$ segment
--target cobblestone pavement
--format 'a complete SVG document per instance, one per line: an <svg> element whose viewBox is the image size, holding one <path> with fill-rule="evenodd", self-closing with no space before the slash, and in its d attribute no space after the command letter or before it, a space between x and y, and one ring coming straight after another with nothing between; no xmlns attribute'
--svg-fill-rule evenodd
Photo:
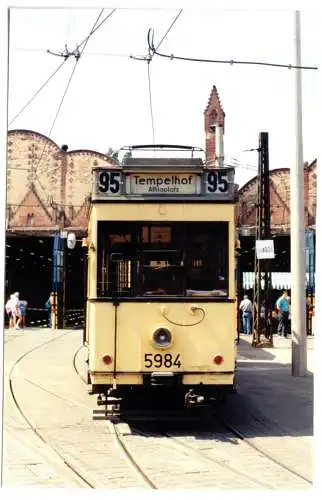
<svg viewBox="0 0 322 500"><path fill-rule="evenodd" d="M46 329L27 329L22 333L5 331L4 457L3 462L3 487L22 486L65 487L77 486L77 481L72 477L50 445L89 479L95 488L144 487L137 474L128 464L104 421L92 421L92 409L96 407L96 398L88 395L85 386L73 368L73 355L81 346L81 332L73 330L57 331ZM239 393L229 399L227 411L235 426L262 448L274 452L275 456L303 475L312 478L312 465L311 461L313 428L312 417L313 382L312 371L305 377L293 379L290 374L290 341L278 338L275 349L255 349L250 346L250 339L242 336L239 348ZM131 452L158 488L211 488L226 489L239 488L248 489L261 487L251 480L255 477L261 477L264 483L275 484L275 488L301 488L306 486L295 478L293 482L286 472L265 466L266 476L262 477L264 461L248 448L246 443L237 443L236 439L227 440L227 434L195 431L173 433L177 442L165 437L145 437L132 434L124 437ZM14 405L8 389L8 376L15 361L26 352L45 342L49 342L22 359L11 375L16 396L29 420L49 444L44 443L29 427ZM77 368L85 376L85 349L81 349L77 357ZM308 348L309 368L313 371L311 360L314 340L310 339ZM200 452L209 454L217 463L200 456ZM192 446L197 453L179 447L182 444ZM234 471L224 467L228 464Z"/></svg>

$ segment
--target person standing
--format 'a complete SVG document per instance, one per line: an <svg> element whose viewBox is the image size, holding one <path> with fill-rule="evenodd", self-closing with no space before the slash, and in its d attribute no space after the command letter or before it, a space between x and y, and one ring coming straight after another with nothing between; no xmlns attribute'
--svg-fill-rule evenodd
<svg viewBox="0 0 322 500"><path fill-rule="evenodd" d="M13 294L12 294L6 303L5 308L6 312L8 316L9 323L8 328L10 329L14 328L15 325L14 324L12 311L13 301Z"/></svg>
<svg viewBox="0 0 322 500"><path fill-rule="evenodd" d="M48 314L49 324L49 328L52 328L52 314L53 310L54 294L55 293L51 292L49 297L45 304L46 309Z"/></svg>
<svg viewBox="0 0 322 500"><path fill-rule="evenodd" d="M252 321L253 309L252 302L249 300L248 295L244 295L244 297L240 304L240 309L242 312L242 318L243 330L244 334L251 334L252 326Z"/></svg>
<svg viewBox="0 0 322 500"><path fill-rule="evenodd" d="M18 330L20 329L21 315L20 316L19 301L19 292L15 292L11 297L11 306L13 321L13 327L14 327Z"/></svg>
<svg viewBox="0 0 322 500"><path fill-rule="evenodd" d="M20 312L20 316L21 322L20 320L21 328L23 328L25 327L25 325L26 312L28 304L27 301L23 300L19 300L19 305L18 305Z"/></svg>
<svg viewBox="0 0 322 500"><path fill-rule="evenodd" d="M288 333L289 327L288 323L289 319L289 304L290 302L287 291L284 290L280 298L277 300L276 305L278 312L278 317L279 321L277 333L281 336L283 335L286 339Z"/></svg>

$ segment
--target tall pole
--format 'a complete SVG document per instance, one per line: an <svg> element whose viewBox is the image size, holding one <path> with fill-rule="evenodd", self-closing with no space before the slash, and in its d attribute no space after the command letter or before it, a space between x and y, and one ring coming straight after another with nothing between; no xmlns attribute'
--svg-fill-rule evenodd
<svg viewBox="0 0 322 500"><path fill-rule="evenodd" d="M301 69L294 69L295 73L296 125L295 135L296 143L296 163L291 165L290 178L291 240L291 305L292 309L291 313L292 323L292 376L305 376L307 367L306 328L306 314L305 271L306 267L304 213L304 177L303 154L302 119L302 100L301 77ZM296 66L301 66L300 14L297 10L295 13L295 46Z"/></svg>

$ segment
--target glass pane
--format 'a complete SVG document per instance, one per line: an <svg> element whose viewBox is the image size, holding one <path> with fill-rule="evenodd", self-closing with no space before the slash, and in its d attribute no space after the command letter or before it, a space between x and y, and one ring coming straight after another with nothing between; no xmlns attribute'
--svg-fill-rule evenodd
<svg viewBox="0 0 322 500"><path fill-rule="evenodd" d="M191 223L177 222L164 224L123 222L101 222L98 226L98 271L97 275L98 283L98 295L108 296L115 295L147 296L159 295L184 296L198 296L211 297L228 295L228 222L195 222Z"/></svg>

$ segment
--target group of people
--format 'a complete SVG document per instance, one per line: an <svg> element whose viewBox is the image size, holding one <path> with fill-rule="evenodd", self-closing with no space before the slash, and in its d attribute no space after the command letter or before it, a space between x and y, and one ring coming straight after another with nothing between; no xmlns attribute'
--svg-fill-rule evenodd
<svg viewBox="0 0 322 500"><path fill-rule="evenodd" d="M276 306L278 322L277 331L277 335L283 336L287 338L288 333L290 333L290 323L289 319L290 311L290 297L285 289L282 294L276 302L275 306ZM240 309L242 313L242 317L243 331L246 334L251 334L252 330L253 312L253 305L248 296L244 294L244 297L240 304ZM261 307L260 316L265 318L265 303ZM273 314L270 314L270 317L273 317Z"/></svg>
<svg viewBox="0 0 322 500"><path fill-rule="evenodd" d="M27 301L19 299L19 292L14 292L16 293L10 295L10 297L6 303L5 307L6 311L9 321L9 328L14 328L18 330L23 329L25 325L26 312L28 305Z"/></svg>

